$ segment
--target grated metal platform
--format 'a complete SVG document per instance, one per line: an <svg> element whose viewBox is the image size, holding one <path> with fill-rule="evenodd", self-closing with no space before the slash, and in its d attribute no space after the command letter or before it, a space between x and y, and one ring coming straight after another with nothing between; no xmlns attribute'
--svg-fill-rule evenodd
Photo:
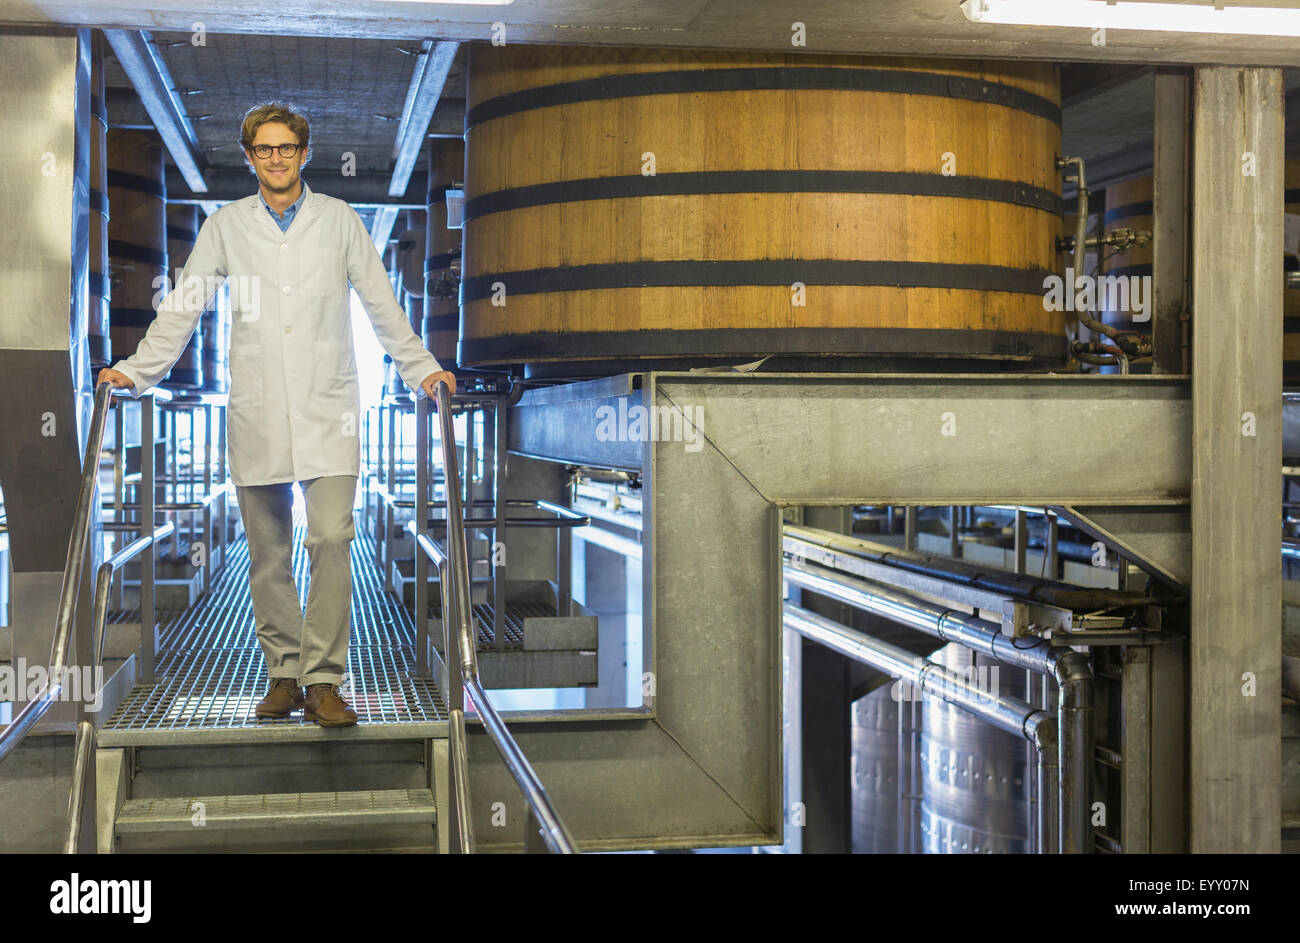
<svg viewBox="0 0 1300 943"><path fill-rule="evenodd" d="M555 605L538 602L509 602L506 607L504 617L505 650L522 650L524 646L524 619L557 616ZM471 607L477 626L477 638L479 645L485 648L491 648L494 619L494 609L490 603L479 603ZM441 619L441 601L431 601L427 612L431 618Z"/></svg>
<svg viewBox="0 0 1300 943"><path fill-rule="evenodd" d="M211 591L194 606L182 612L159 612L160 636L156 684L135 686L99 731L99 746L330 739L338 738L377 739L441 737L446 735L445 702L433 679L415 677L414 634L409 612L383 589L370 538L359 525L351 549L353 579L352 630L348 667L342 694L358 715L357 727L327 729L302 719L301 711L285 719L257 720L252 711L268 687L265 662L257 641L248 583L248 546L243 535L229 545L229 564L212 583ZM309 557L304 546L305 524L300 509L295 513L293 563L300 600L305 603Z"/></svg>

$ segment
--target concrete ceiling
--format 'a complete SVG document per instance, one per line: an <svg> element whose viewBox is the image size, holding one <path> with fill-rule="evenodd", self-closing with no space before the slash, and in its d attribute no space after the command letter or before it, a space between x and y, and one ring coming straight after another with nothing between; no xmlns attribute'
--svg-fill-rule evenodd
<svg viewBox="0 0 1300 943"><path fill-rule="evenodd" d="M1063 68L1063 152L1082 157L1087 161L1089 190L1151 173L1153 158L1154 98L1154 68L1112 69L1110 74L1085 66L1068 65ZM1284 71L1284 83L1287 90L1287 128L1286 145L1288 155L1300 154L1300 69L1289 69Z"/></svg>
<svg viewBox="0 0 1300 943"><path fill-rule="evenodd" d="M190 33L152 31L151 44L159 51L194 128L208 168L246 168L238 140L241 119L248 108L271 99L283 100L307 115L312 124L312 161L338 170L344 154L352 154L357 174L386 173L392 169L396 130L413 73L418 42L286 36L256 36L210 33L202 47L193 46ZM465 84L464 46L450 71L430 132L460 136L463 131ZM116 126L147 125L151 122L115 59L106 57L110 123ZM416 166L424 168L426 148Z"/></svg>
<svg viewBox="0 0 1300 943"><path fill-rule="evenodd" d="M968 23L956 0L695 0L517 0L507 5L461 5L381 0L282 0L278 2L154 0L146 4L116 0L0 0L0 23L35 25L59 24L189 31L199 22L210 32L359 38L488 40L493 22L504 22L507 42L763 49L780 51L1007 58L1022 57L1066 61L1300 66L1300 41L1290 38L1110 31L1105 46L1094 46L1089 29L998 26ZM805 23L808 45L792 50L792 22ZM1300 0L1269 0L1270 5L1300 6Z"/></svg>

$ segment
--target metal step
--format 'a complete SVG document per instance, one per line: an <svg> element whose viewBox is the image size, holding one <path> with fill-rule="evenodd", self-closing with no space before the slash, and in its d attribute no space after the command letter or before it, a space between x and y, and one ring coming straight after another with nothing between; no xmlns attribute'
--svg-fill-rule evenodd
<svg viewBox="0 0 1300 943"><path fill-rule="evenodd" d="M436 813L433 792L428 789L406 789L350 792L296 793L231 796L201 796L182 798L133 799L125 802L115 822L118 836L177 832L194 833L200 826L209 831L232 830L293 830L316 828L399 826L414 827L436 825ZM195 816L201 816L203 824L199 826Z"/></svg>
<svg viewBox="0 0 1300 943"><path fill-rule="evenodd" d="M239 728L206 727L163 729L107 729L97 732L97 746L102 748L158 746L234 746L276 743L341 742L445 739L449 734L446 720L418 723L364 723L349 727L325 728L294 715L293 719L262 722L260 726Z"/></svg>

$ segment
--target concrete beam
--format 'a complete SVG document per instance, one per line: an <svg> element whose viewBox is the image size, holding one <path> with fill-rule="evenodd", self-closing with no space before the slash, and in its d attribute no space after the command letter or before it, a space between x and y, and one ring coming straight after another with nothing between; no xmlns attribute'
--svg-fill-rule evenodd
<svg viewBox="0 0 1300 943"><path fill-rule="evenodd" d="M1197 68L1193 88L1193 255L1192 390L1195 424L1192 457L1192 596L1190 638L1190 851L1278 853L1280 846L1280 583L1282 325L1283 83L1280 69Z"/></svg>
<svg viewBox="0 0 1300 943"><path fill-rule="evenodd" d="M793 7L787 0L643 0L637 3L610 3L603 0L533 0L506 5L438 4L435 19L426 3L394 3L351 7L346 15L322 17L319 0L284 0L272 7L250 0L152 0L147 6L127 0L48 0L0 4L0 23L47 25L54 23L190 32L199 20L210 32L399 39L429 36L458 41L490 41L497 21L503 23L506 43L526 43L701 48L880 55L949 56L984 59L1025 58L1055 61L1300 66L1300 54L1292 37L1111 30L1102 46L1094 44L1092 29L974 24L965 19L957 0L873 0L869 5L841 0L804 0ZM794 23L804 26L804 45L795 46Z"/></svg>

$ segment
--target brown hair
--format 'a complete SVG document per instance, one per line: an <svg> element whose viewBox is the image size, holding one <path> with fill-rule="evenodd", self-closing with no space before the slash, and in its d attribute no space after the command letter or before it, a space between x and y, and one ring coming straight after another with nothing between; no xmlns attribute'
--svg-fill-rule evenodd
<svg viewBox="0 0 1300 943"><path fill-rule="evenodd" d="M264 124L270 122L279 122L285 124L296 137L299 143L309 155L309 126L306 118L292 110L290 106L282 102L272 101L253 107L245 113L242 123L240 135L240 146L251 150L253 140L258 129Z"/></svg>

